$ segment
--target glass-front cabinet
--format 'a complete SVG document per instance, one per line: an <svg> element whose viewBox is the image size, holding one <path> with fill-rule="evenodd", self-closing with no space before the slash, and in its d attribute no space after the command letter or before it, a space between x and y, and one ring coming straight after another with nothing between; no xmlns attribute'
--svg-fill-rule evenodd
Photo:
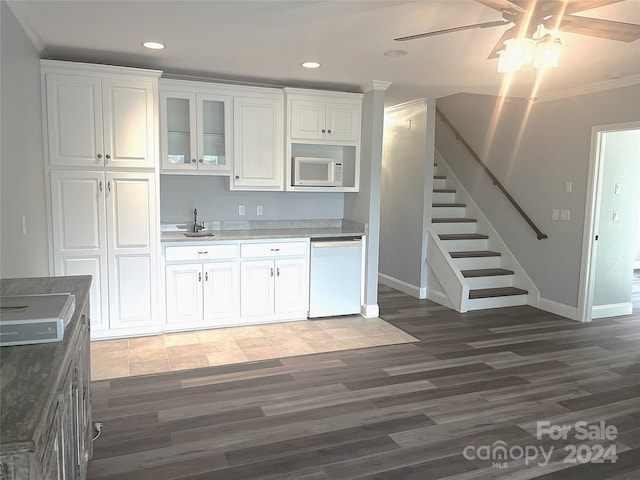
<svg viewBox="0 0 640 480"><path fill-rule="evenodd" d="M161 153L163 173L196 173L227 175L231 173L232 149L231 117L232 111L232 96L203 93L160 90L160 99Z"/></svg>

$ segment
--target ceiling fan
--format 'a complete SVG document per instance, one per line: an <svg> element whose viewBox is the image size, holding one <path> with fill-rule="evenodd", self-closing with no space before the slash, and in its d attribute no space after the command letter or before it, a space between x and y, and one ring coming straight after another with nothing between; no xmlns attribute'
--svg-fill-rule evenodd
<svg viewBox="0 0 640 480"><path fill-rule="evenodd" d="M619 2L624 0L475 0L478 2L502 13L502 20L479 23L450 28L418 34L395 38L396 41L405 41L470 29L514 25L504 32L488 56L489 59L498 58L498 52L505 50L505 41L513 38L524 37L532 37L540 25L549 30L555 30L591 36L625 42L632 42L640 38L640 25L585 17L572 15L575 13Z"/></svg>

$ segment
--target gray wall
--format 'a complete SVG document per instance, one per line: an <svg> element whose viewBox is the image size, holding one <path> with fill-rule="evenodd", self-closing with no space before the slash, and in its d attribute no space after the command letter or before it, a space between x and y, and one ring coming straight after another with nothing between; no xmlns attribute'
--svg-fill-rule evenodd
<svg viewBox="0 0 640 480"><path fill-rule="evenodd" d="M537 240L535 234L474 162L444 124L438 120L436 127L436 145L440 152L540 290L541 298L570 306L577 306L591 134L592 126L636 121L640 119L640 85L532 104L516 99L502 104L496 97L470 94L458 94L438 100L438 107L444 112L542 231L550 237L545 240ZM551 217L553 208L570 209L570 221L553 221ZM565 182L573 182L571 194L565 191Z"/></svg>
<svg viewBox="0 0 640 480"><path fill-rule="evenodd" d="M408 284L416 288L415 295L419 294L419 289L425 287L426 278L423 274L426 268L425 256L426 230L426 218L430 219L430 206L433 171L433 155L432 140L428 139L427 105L425 100L389 108L385 112L384 140L383 147L381 189L380 250L380 273L391 278Z"/></svg>
<svg viewBox="0 0 640 480"><path fill-rule="evenodd" d="M39 55L6 3L2 1L0 5L0 97L0 276L5 277L45 276L49 274L45 196L40 73ZM26 235L22 230L22 216L26 220Z"/></svg>
<svg viewBox="0 0 640 480"><path fill-rule="evenodd" d="M603 162L598 229L599 239L597 243L596 267L594 278L593 306L613 305L631 303L632 277L632 266L635 253L635 236L640 194L640 130L605 132L602 140L603 153L601 158ZM621 184L620 194L615 194L615 184ZM613 211L619 212L619 220L613 221Z"/></svg>
<svg viewBox="0 0 640 480"><path fill-rule="evenodd" d="M209 221L214 220L295 220L318 219L342 219L344 211L344 193L262 192L230 191L225 187L225 178L216 176L161 175L160 187L161 219L162 223L179 223L192 219L193 209L197 207L199 220ZM245 205L245 216L238 216L238 205ZM259 217L256 213L258 204L263 206L263 215Z"/></svg>
<svg viewBox="0 0 640 480"><path fill-rule="evenodd" d="M382 156L382 146L384 122L384 90L370 90L364 94L362 113L362 139L360 177L360 187L358 193L345 193L345 218L368 224L365 266L365 282L364 303L368 306L377 306L378 285L380 210L380 191Z"/></svg>

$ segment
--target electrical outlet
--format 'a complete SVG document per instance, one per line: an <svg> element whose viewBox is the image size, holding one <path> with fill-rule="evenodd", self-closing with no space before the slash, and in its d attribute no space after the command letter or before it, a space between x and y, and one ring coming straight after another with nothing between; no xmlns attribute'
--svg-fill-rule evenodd
<svg viewBox="0 0 640 480"><path fill-rule="evenodd" d="M614 194L616 195L620 195L621 193L621 189L622 185L620 183L616 183L614 187Z"/></svg>
<svg viewBox="0 0 640 480"><path fill-rule="evenodd" d="M245 206L243 205L239 205L238 210L238 215L240 216L244 216L245 214Z"/></svg>
<svg viewBox="0 0 640 480"><path fill-rule="evenodd" d="M571 193L572 191L572 187L573 185L571 181L567 181L565 184L565 192L567 193Z"/></svg>
<svg viewBox="0 0 640 480"><path fill-rule="evenodd" d="M613 211L613 222L618 222L619 220L619 211Z"/></svg>
<svg viewBox="0 0 640 480"><path fill-rule="evenodd" d="M263 207L262 205L258 205L256 210L256 214L259 216L262 216L263 214Z"/></svg>

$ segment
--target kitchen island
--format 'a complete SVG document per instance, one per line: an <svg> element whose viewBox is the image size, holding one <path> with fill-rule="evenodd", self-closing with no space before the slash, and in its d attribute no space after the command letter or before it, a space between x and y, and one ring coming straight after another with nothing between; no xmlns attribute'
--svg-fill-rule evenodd
<svg viewBox="0 0 640 480"><path fill-rule="evenodd" d="M75 311L64 332L64 339L58 342L0 347L0 380L2 384L0 395L0 478L9 480L85 479L91 450L92 427L90 382L89 305L90 276L70 276L14 279L0 279L0 292L1 296L61 293L72 293L75 297Z"/></svg>

